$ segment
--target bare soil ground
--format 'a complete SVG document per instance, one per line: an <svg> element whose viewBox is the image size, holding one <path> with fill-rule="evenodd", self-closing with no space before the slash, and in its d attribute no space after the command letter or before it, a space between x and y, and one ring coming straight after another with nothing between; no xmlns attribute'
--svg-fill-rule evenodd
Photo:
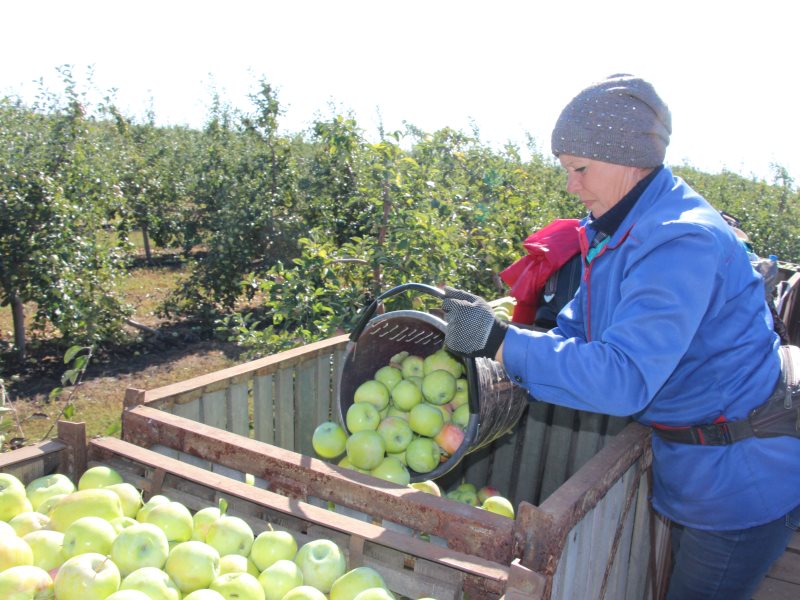
<svg viewBox="0 0 800 600"><path fill-rule="evenodd" d="M169 321L157 315L157 307L175 286L181 275L181 269L161 266L133 268L124 292L127 301L135 307L134 320L159 332L156 336L131 327L129 344L99 352L94 356L80 385L75 388L65 387L60 399L49 400L50 391L60 385L61 376L67 368L63 361L63 350L45 342L31 343L31 354L24 364L15 363L8 355L0 364L6 390L7 406L14 409L14 413L5 417L7 432L6 448L11 438L21 438L13 443L31 443L46 435L62 410L71 392L76 405L73 420L86 422L88 435L103 435L113 431L120 418L126 388L152 389L241 363L242 350L235 345L221 340L189 321ZM0 308L0 337L6 347L11 338L9 307Z"/></svg>

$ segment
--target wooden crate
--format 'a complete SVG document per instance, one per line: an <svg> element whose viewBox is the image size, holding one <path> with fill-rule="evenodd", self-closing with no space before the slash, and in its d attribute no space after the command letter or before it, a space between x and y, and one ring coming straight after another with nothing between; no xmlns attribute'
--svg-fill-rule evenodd
<svg viewBox="0 0 800 600"><path fill-rule="evenodd" d="M247 473L255 474L259 486L318 506L333 503L338 511L412 537L424 531L436 545L509 566L514 561L544 577L543 598L597 597L642 599L662 597L668 553L668 524L654 514L649 505L650 431L629 421L532 402L514 433L465 458L458 468L438 481L445 488L462 480L496 487L518 507L514 522L465 505L435 498L315 459L310 442L315 425L336 415L338 375L346 350L347 336L342 336L150 391L130 389L126 392L123 439L240 480Z"/></svg>
<svg viewBox="0 0 800 600"><path fill-rule="evenodd" d="M349 569L365 564L378 570L394 593L405 598L431 596L441 600L495 598L540 598L545 586L544 579L516 561L509 566L439 546L411 536L235 480L226 474L220 474L114 438L94 438L86 442L83 424L60 422L58 440L36 445L0 455L0 472L14 473L26 483L44 474L62 472L77 480L84 469L97 464L109 465L121 473L123 479L143 491L145 499L160 493L195 510L217 504L222 497L228 502L228 512L246 520L257 534L271 527L290 531L301 545L313 539L326 538L335 541L346 553Z"/></svg>

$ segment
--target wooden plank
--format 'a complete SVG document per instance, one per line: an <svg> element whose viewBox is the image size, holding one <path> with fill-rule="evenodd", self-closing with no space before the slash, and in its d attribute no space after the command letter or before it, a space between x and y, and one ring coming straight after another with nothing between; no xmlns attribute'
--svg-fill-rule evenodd
<svg viewBox="0 0 800 600"><path fill-rule="evenodd" d="M318 342L304 345L294 349L282 352L259 359L155 389L146 392L145 403L154 406L168 399L190 392L211 388L216 389L220 382L231 380L237 380L244 375L250 376L274 374L287 365L296 364L313 359L320 354L328 354L344 349L348 340L348 335L342 335Z"/></svg>
<svg viewBox="0 0 800 600"><path fill-rule="evenodd" d="M642 456L649 457L650 430L638 424L632 422L604 448L537 507L525 502L520 503L515 533L518 554L524 566L547 575L552 573L552 557L560 556L568 532L596 505L631 466ZM643 467L650 465L648 457Z"/></svg>
<svg viewBox="0 0 800 600"><path fill-rule="evenodd" d="M546 439L547 424L553 405L541 402L533 402L529 404L522 431L522 446L520 454L519 465L517 469L518 479L513 501L515 506L524 500L538 505L540 493L541 473L543 469L542 461Z"/></svg>
<svg viewBox="0 0 800 600"><path fill-rule="evenodd" d="M315 403L316 410L315 423L321 423L327 420L338 421L337 413L335 405L336 399L332 393L332 357L325 355L317 357L315 370L316 378L315 385L317 401Z"/></svg>
<svg viewBox="0 0 800 600"><path fill-rule="evenodd" d="M234 433L248 437L250 436L250 404L249 381L243 381L234 384L229 387L226 393L225 404L228 410L226 417L228 425L228 429Z"/></svg>
<svg viewBox="0 0 800 600"><path fill-rule="evenodd" d="M0 472L7 473L14 475L25 485L37 478L57 472L64 461L64 455L68 453L69 449L62 441L50 440L23 447L13 451L0 453Z"/></svg>
<svg viewBox="0 0 800 600"><path fill-rule="evenodd" d="M310 456L315 456L311 440L314 429L319 425L318 414L319 395L316 387L317 367L316 360L298 366L295 371L295 417L294 421L295 429L294 437L295 441L294 446L288 449Z"/></svg>
<svg viewBox="0 0 800 600"><path fill-rule="evenodd" d="M254 424L254 435L257 440L270 444L275 444L275 417L273 375L260 375L253 378L253 402Z"/></svg>
<svg viewBox="0 0 800 600"><path fill-rule="evenodd" d="M278 372L275 383L275 411L276 415L275 422L275 444L283 449L294 450L295 446L294 431L295 416L294 411L294 369L286 368Z"/></svg>
<svg viewBox="0 0 800 600"><path fill-rule="evenodd" d="M575 421L576 411L572 409L556 406L553 412L552 423L548 429L542 477L541 499L545 499L559 487L567 478L571 443L573 439L573 426Z"/></svg>
<svg viewBox="0 0 800 600"><path fill-rule="evenodd" d="M516 433L504 436L495 441L493 455L493 466L490 479L488 483L501 491L501 495L508 497L513 497L513 491L516 486L515 483L518 478L515 466L515 458L517 454L517 444L521 437ZM481 488L480 479L469 479L475 482L477 487Z"/></svg>
<svg viewBox="0 0 800 600"><path fill-rule="evenodd" d="M785 552L773 565L768 573L768 577L795 584L800 586L800 555L793 552Z"/></svg>
<svg viewBox="0 0 800 600"><path fill-rule="evenodd" d="M606 417L600 414L583 411L577 411L578 426L576 436L573 442L572 452L570 458L568 472L570 474L574 473L599 451L601 445Z"/></svg>
<svg viewBox="0 0 800 600"><path fill-rule="evenodd" d="M754 594L752 600L797 600L800 595L800 588L798 585L777 579L767 578Z"/></svg>
<svg viewBox="0 0 800 600"><path fill-rule="evenodd" d="M225 430L229 430L227 421L226 394L226 390L224 389L204 394L201 400L201 422L214 427Z"/></svg>
<svg viewBox="0 0 800 600"><path fill-rule="evenodd" d="M183 403L176 403L171 406L171 413L181 417L190 419L197 422L202 422L202 416L201 401L199 397L198 399Z"/></svg>

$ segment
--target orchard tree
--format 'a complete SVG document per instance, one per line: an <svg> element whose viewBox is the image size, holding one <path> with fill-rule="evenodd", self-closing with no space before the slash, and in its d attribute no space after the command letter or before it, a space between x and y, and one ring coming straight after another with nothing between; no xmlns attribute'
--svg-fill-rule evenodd
<svg viewBox="0 0 800 600"><path fill-rule="evenodd" d="M98 140L97 122L86 116L86 106L68 69L63 69L66 87L64 103L53 95L45 95L34 108L25 107L20 101L6 98L0 104L0 235L0 302L12 305L16 351L21 359L26 353L24 305L29 302L35 304L34 327L43 328L49 322L59 331L66 342L90 345L120 336L126 309L116 295L116 282L122 272L124 257L117 240L106 228L110 208L117 201L114 177L108 171L108 161Z"/></svg>

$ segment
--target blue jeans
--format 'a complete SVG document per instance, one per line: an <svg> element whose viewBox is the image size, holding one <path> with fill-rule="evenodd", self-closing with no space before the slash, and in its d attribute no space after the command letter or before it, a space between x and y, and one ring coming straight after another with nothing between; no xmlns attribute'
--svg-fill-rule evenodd
<svg viewBox="0 0 800 600"><path fill-rule="evenodd" d="M747 529L724 531L710 531L694 529L673 524L671 536L672 546L673 568L666 600L750 600L772 565L784 552L794 531L800 526L800 505L787 515L767 524Z"/></svg>

